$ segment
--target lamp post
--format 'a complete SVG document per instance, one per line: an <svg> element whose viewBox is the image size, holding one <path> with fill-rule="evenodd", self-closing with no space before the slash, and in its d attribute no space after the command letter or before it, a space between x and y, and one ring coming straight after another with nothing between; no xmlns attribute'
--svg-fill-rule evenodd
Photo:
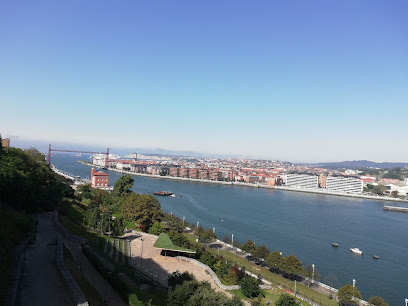
<svg viewBox="0 0 408 306"><path fill-rule="evenodd" d="M142 243L141 252L141 256L140 269L142 272L142 262L143 248L143 242L145 239L146 238L141 238Z"/></svg>
<svg viewBox="0 0 408 306"><path fill-rule="evenodd" d="M101 219L101 235L103 235L103 229L102 231L103 221L103 213L99 214L102 216Z"/></svg>
<svg viewBox="0 0 408 306"><path fill-rule="evenodd" d="M405 302L406 306L408 306L408 299L406 298L405 297Z"/></svg>
<svg viewBox="0 0 408 306"><path fill-rule="evenodd" d="M183 225L184 227L185 218L184 216L183 219Z"/></svg>
<svg viewBox="0 0 408 306"><path fill-rule="evenodd" d="M316 265L312 264L312 285L314 282L314 274L315 266Z"/></svg>
<svg viewBox="0 0 408 306"><path fill-rule="evenodd" d="M357 280L353 279L353 287L352 298L354 301L354 290L356 281Z"/></svg>
<svg viewBox="0 0 408 306"><path fill-rule="evenodd" d="M234 234L232 234L232 247L234 244Z"/></svg>
<svg viewBox="0 0 408 306"><path fill-rule="evenodd" d="M197 221L197 230L199 226L199 221Z"/></svg>

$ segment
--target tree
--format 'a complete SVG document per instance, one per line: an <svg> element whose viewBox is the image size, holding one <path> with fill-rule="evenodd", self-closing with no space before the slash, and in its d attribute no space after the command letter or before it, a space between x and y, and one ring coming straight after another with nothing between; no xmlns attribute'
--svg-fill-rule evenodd
<svg viewBox="0 0 408 306"><path fill-rule="evenodd" d="M374 296L369 299L368 303L373 305L376 306L389 306L389 304L385 302L383 298L378 296Z"/></svg>
<svg viewBox="0 0 408 306"><path fill-rule="evenodd" d="M267 248L263 245L258 247L253 251L252 255L257 258L261 258L264 259L268 256L270 252L268 248Z"/></svg>
<svg viewBox="0 0 408 306"><path fill-rule="evenodd" d="M329 286L333 288L334 287L336 286L338 282L337 277L333 274L328 274L326 278L326 281ZM333 298L333 292L330 288L330 298Z"/></svg>
<svg viewBox="0 0 408 306"><path fill-rule="evenodd" d="M127 195L126 194L130 193L130 189L132 188L134 183L134 179L128 174L121 176L118 181L115 182L114 187L114 192L113 190L114 197L118 198L122 198Z"/></svg>
<svg viewBox="0 0 408 306"><path fill-rule="evenodd" d="M149 230L149 233L155 235L159 235L162 231L163 233L163 228L161 226L159 221L156 221L153 225Z"/></svg>
<svg viewBox="0 0 408 306"><path fill-rule="evenodd" d="M279 268L282 272L290 276L296 275L297 274L301 274L303 270L302 263L295 255L291 254L291 255L285 257L281 262Z"/></svg>
<svg viewBox="0 0 408 306"><path fill-rule="evenodd" d="M137 204L140 195L134 192L131 192L125 199L120 209L121 210L121 214L126 220L131 221L136 221L137 217L137 216L136 212L138 207Z"/></svg>
<svg viewBox="0 0 408 306"><path fill-rule="evenodd" d="M200 241L204 243L209 243L214 241L217 237L215 233L213 233L213 231L209 229L200 235Z"/></svg>
<svg viewBox="0 0 408 306"><path fill-rule="evenodd" d="M279 298L276 302L275 305L280 306L296 306L301 305L296 298L288 294L281 294Z"/></svg>
<svg viewBox="0 0 408 306"><path fill-rule="evenodd" d="M177 270L170 275L169 274L168 280L168 284L169 288L173 288L184 283L185 281L189 281L196 280L195 276L192 274L186 271L182 274Z"/></svg>
<svg viewBox="0 0 408 306"><path fill-rule="evenodd" d="M241 247L241 248L244 252L251 253L255 250L256 246L254 242L249 239L248 240L248 241L244 243Z"/></svg>
<svg viewBox="0 0 408 306"><path fill-rule="evenodd" d="M373 193L380 195L384 195L385 190L387 189L386 186L380 184L375 186L374 186L373 190L372 188Z"/></svg>
<svg viewBox="0 0 408 306"><path fill-rule="evenodd" d="M81 185L78 189L79 194L80 192L81 197L87 199L91 199L92 197L92 195L91 190L92 192L91 185L89 184L84 184L86 185Z"/></svg>
<svg viewBox="0 0 408 306"><path fill-rule="evenodd" d="M280 268L279 267L281 263L283 258L279 251L277 250L272 253L268 254L265 260L266 265L267 265L271 268L276 270Z"/></svg>
<svg viewBox="0 0 408 306"><path fill-rule="evenodd" d="M254 297L258 297L261 292L258 282L255 278L249 277L244 277L241 281L240 285L241 287L241 291L245 296L250 298Z"/></svg>
<svg viewBox="0 0 408 306"><path fill-rule="evenodd" d="M152 195L141 194L137 200L137 207L136 216L137 222L145 227L145 230L148 230L152 224L156 221L160 221L163 217L163 213L159 201Z"/></svg>
<svg viewBox="0 0 408 306"><path fill-rule="evenodd" d="M399 192L396 190L395 190L391 192L391 195L395 198L397 198L399 196Z"/></svg>
<svg viewBox="0 0 408 306"><path fill-rule="evenodd" d="M356 287L351 286L353 285L347 284L346 285L342 287L338 290L338 294L339 304L342 305L358 305L358 302L353 300L353 298L356 298L361 299L361 294Z"/></svg>
<svg viewBox="0 0 408 306"><path fill-rule="evenodd" d="M313 271L313 269L312 265L306 265L303 269L303 276L308 279L305 279L309 289L312 283L312 279L315 281L317 281L320 277L318 270L315 267ZM313 272L314 270L314 274Z"/></svg>

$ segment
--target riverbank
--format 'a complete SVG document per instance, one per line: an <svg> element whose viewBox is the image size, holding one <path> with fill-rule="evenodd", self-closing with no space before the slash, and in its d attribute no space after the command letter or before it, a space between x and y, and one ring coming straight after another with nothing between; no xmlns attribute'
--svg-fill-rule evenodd
<svg viewBox="0 0 408 306"><path fill-rule="evenodd" d="M280 190L298 192L336 196L367 199L379 201L386 201L401 202L408 203L408 200L401 199L381 196L377 196L358 194L353 194L336 192L324 190L313 190L300 188L296 188L281 186L270 186L259 184L255 184L240 182L230 182L200 179L177 177L138 173L110 168L107 170L125 174L162 179L174 180L194 182L213 184L232 185L239 186L243 186L257 188L262 188ZM88 162L82 161L77 161L86 166L94 167L94 165Z"/></svg>

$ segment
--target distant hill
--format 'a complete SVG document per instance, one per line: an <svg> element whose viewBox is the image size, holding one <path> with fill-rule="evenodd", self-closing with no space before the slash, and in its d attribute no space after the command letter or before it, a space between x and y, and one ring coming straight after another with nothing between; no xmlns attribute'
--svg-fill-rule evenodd
<svg viewBox="0 0 408 306"><path fill-rule="evenodd" d="M403 167L407 167L408 163L396 162L388 162L378 163L370 161L364 160L360 160L356 161L333 162L314 164L308 164L311 165L327 169L343 169L341 168L349 169L353 169L374 168L382 168L380 169L388 168Z"/></svg>

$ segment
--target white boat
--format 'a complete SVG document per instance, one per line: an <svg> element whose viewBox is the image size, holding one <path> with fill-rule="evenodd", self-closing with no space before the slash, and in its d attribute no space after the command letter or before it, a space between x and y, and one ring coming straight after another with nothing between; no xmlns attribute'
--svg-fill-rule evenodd
<svg viewBox="0 0 408 306"><path fill-rule="evenodd" d="M170 197L174 197L175 199L176 195L175 194L171 194Z"/></svg>
<svg viewBox="0 0 408 306"><path fill-rule="evenodd" d="M350 248L350 250L354 253L362 255L363 253L364 252L358 249L360 248Z"/></svg>

